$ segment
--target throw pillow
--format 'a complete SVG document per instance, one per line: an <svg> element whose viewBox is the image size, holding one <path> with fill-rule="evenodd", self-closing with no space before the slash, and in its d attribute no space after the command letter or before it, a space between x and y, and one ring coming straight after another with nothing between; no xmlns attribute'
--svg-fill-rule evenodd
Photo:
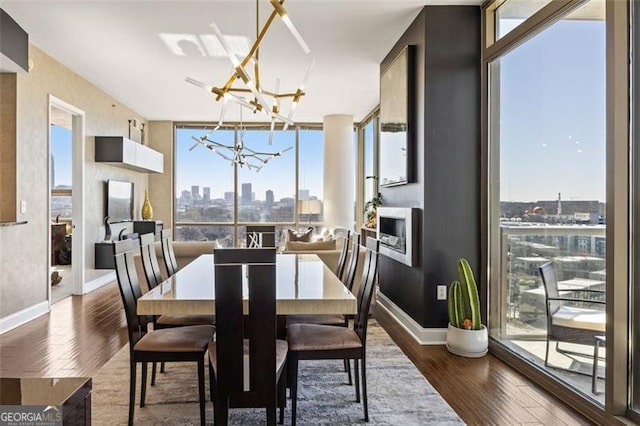
<svg viewBox="0 0 640 426"><path fill-rule="evenodd" d="M297 232L288 228L287 233L287 241L292 242L290 241L299 242L311 242L312 233L314 229L313 227L309 227L308 230L301 232Z"/></svg>

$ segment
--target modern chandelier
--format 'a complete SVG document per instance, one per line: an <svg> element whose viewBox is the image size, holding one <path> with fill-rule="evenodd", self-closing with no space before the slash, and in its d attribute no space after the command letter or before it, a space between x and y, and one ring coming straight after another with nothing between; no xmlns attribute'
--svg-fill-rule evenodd
<svg viewBox="0 0 640 426"><path fill-rule="evenodd" d="M292 22L283 6L284 0L269 0L273 10L261 28L259 24L259 0L256 0L256 39L246 56L241 61L235 54L217 25L213 22L210 26L225 52L233 65L233 73L222 86L212 86L189 77L185 80L214 94L216 101L222 101L221 113L217 125L213 131L217 130L223 124L225 111L229 100L251 110L255 113L260 112L265 114L270 120L269 144L271 145L276 122L283 122L283 130L287 130L288 126L293 124L292 118L295 110L305 93L304 88L315 62L312 62L301 83L294 92L279 92L280 80L276 80L275 90L271 91L263 88L260 79L259 50L266 33L276 18L279 17L295 38L304 52L309 53L310 49ZM281 113L281 102L284 98L290 100L288 112L286 116ZM242 87L234 87L235 81L241 81ZM246 70L250 64L253 68L253 75ZM208 135L199 139L202 144L207 139ZM250 99L245 99L244 95L248 95Z"/></svg>
<svg viewBox="0 0 640 426"><path fill-rule="evenodd" d="M240 119L239 136L234 144L226 144L212 140L210 136L218 127L200 138L192 136L192 139L196 142L189 150L193 150L196 146L201 145L228 161L233 165L236 164L242 168L246 166L248 170L252 170L258 172L271 160L282 155L294 147L290 146L278 152L264 152L256 151L245 146L244 141L244 137L246 129L242 127L242 107L240 110Z"/></svg>

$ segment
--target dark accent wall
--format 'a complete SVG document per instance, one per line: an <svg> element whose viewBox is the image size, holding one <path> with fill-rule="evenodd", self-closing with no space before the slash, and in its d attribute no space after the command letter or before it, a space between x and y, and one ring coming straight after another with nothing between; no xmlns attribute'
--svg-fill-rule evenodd
<svg viewBox="0 0 640 426"><path fill-rule="evenodd" d="M480 63L480 8L475 6L426 6L420 13L381 63L381 75L406 44L416 45L415 77L416 123L416 183L381 189L384 206L417 207L422 209L419 232L421 236L419 265L412 268L383 256L380 260L379 277L381 291L397 305L425 328L438 328L447 326L447 302L437 300L437 285L447 285L457 278L456 260L462 257L468 259L477 276L480 259Z"/></svg>
<svg viewBox="0 0 640 426"><path fill-rule="evenodd" d="M0 9L0 52L19 66L26 72L28 69L28 35L4 10Z"/></svg>

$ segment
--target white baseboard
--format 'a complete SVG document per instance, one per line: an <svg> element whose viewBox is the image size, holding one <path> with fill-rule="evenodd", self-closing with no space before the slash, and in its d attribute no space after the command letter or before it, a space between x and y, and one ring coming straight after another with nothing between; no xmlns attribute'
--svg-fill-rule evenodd
<svg viewBox="0 0 640 426"><path fill-rule="evenodd" d="M420 345L444 345L446 342L447 328L424 328L382 293L378 292L376 296L377 303L376 308L382 308L396 320Z"/></svg>
<svg viewBox="0 0 640 426"><path fill-rule="evenodd" d="M85 284L83 289L85 294L95 290L117 280L115 270L92 280L86 283Z"/></svg>
<svg viewBox="0 0 640 426"><path fill-rule="evenodd" d="M0 319L0 334L4 333L49 312L49 301L44 301L4 317Z"/></svg>

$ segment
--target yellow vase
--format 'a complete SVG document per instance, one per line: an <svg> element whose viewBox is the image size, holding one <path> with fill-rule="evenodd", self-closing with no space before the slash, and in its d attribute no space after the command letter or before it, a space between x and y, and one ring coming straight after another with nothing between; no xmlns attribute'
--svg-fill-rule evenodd
<svg viewBox="0 0 640 426"><path fill-rule="evenodd" d="M152 219L153 215L153 209L150 203L147 190L145 190L144 202L143 203L141 211L141 216L143 220L148 220Z"/></svg>

